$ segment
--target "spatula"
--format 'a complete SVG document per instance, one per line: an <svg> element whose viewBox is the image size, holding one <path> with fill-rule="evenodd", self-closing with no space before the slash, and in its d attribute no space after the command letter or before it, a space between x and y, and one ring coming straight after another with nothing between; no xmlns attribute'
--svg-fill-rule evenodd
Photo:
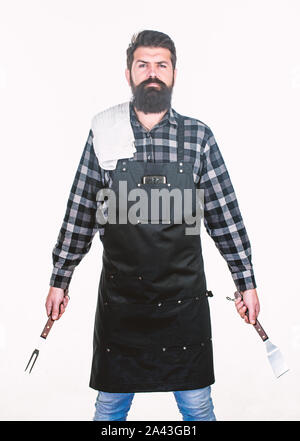
<svg viewBox="0 0 300 441"><path fill-rule="evenodd" d="M268 335L266 333L258 320L256 318L256 323L253 325L254 327L265 344L266 349L268 358L271 366L276 377L278 378L288 371L290 371L286 364L284 359L278 347L273 344L269 339ZM237 291L234 293L235 299L242 298L242 296L240 292ZM247 309L246 314L249 319L249 313ZM226 298L233 301L235 300L228 297Z"/></svg>

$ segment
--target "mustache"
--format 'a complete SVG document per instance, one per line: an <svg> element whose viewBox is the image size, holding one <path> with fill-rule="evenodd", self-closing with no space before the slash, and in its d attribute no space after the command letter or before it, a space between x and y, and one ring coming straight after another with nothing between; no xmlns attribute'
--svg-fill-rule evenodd
<svg viewBox="0 0 300 441"><path fill-rule="evenodd" d="M165 86L165 83L164 83L158 79L156 78L150 78L146 80L139 85L142 87L146 85L151 83L155 83L159 84L163 86Z"/></svg>

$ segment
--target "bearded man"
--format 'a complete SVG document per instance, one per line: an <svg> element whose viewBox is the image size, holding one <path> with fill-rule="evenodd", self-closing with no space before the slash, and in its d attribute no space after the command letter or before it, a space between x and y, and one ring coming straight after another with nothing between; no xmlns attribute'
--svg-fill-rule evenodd
<svg viewBox="0 0 300 441"><path fill-rule="evenodd" d="M89 250L94 236L98 232L103 245L102 264L94 329L93 352L90 387L98 391L94 420L125 420L136 392L168 392L172 391L184 420L216 420L211 394L211 386L215 381L214 375L212 337L208 298L213 294L207 289L199 230L193 234L186 234L187 221L185 216L175 223L172 208L168 220L162 207L151 219L148 210L140 210L140 216L128 217L134 201L128 194L132 191L136 194L175 190L183 195L187 189L192 193L191 216L195 219L199 202L196 197L196 189L203 191L203 220L206 230L227 263L237 290L243 294L243 301L236 301L236 309L246 323L254 323L259 312L259 304L251 259L250 243L227 169L211 129L202 121L179 114L171 106L172 93L177 74L175 45L168 35L158 31L146 30L134 35L127 50L127 65L125 75L132 92L132 100L102 111L93 117L90 132L72 186L65 216L53 253L53 268L46 304L47 314L55 320L61 317L68 303L68 289L74 269ZM103 189L110 189L117 198L103 197ZM113 205L116 216L108 220L107 213Z"/></svg>

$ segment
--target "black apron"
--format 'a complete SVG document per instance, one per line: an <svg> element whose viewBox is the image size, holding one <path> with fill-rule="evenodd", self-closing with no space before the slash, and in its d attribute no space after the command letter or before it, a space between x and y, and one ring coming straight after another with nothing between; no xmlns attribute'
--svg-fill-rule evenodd
<svg viewBox="0 0 300 441"><path fill-rule="evenodd" d="M93 348L93 357L90 381L90 388L107 392L154 392L198 389L214 383L214 376L210 313L208 299L211 292L207 291L201 247L200 234L185 235L185 229L194 225L186 224L182 211L181 223L174 222L173 198L170 197L170 223L165 223L162 209L151 221L150 190L165 188L170 191L178 187L184 195L183 189L192 189L192 216L196 213L196 201L192 162L184 162L184 132L183 117L179 117L177 133L177 162L147 162L124 159L118 160L116 167L112 172L112 187L117 199L117 223L106 223L104 227L102 267L95 318ZM130 207L138 199L124 201L119 204L119 181L126 181L128 194L132 189L143 188L147 192L149 200L148 218L132 223L126 220ZM158 182L156 176L166 176L166 183ZM143 176L148 176L148 181L143 183Z"/></svg>

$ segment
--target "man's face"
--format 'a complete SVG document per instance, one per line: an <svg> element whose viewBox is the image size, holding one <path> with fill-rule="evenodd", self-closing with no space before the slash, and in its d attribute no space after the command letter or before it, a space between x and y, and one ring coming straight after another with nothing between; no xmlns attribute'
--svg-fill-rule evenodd
<svg viewBox="0 0 300 441"><path fill-rule="evenodd" d="M175 81L177 71L172 69L171 54L168 48L152 47L140 47L135 50L131 73L127 68L125 73L128 83L132 89L134 106L145 113L159 113L169 108L171 104L171 100L172 92Z"/></svg>

